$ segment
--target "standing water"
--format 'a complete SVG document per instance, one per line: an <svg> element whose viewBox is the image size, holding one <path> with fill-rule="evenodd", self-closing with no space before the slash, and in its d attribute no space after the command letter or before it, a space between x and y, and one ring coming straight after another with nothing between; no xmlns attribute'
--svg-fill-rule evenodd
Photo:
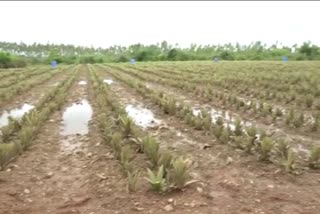
<svg viewBox="0 0 320 214"><path fill-rule="evenodd" d="M81 80L83 81L80 81L79 80L78 85L86 85L87 83L88 82Z"/></svg>
<svg viewBox="0 0 320 214"><path fill-rule="evenodd" d="M80 134L81 135L87 134L89 130L88 125L88 124L91 119L93 111L88 101L87 100L83 100L79 103L73 103L72 106L68 107L63 114L63 128L61 134L64 135Z"/></svg>
<svg viewBox="0 0 320 214"><path fill-rule="evenodd" d="M26 103L20 108L13 109L9 111L4 111L1 116L0 119L0 127L2 127L8 125L9 121L9 117L13 117L14 119L18 119L22 118L23 115L28 112L32 109L34 108L34 106L29 104L26 104Z"/></svg>
<svg viewBox="0 0 320 214"><path fill-rule="evenodd" d="M113 80L111 79L104 79L103 82L109 84L107 85L111 85L113 82Z"/></svg>
<svg viewBox="0 0 320 214"><path fill-rule="evenodd" d="M141 107L136 107L132 105L127 105L125 109L125 110L130 118L131 117L137 125L143 127L143 128L152 127L160 124L160 120L158 120L154 118L154 114L149 110Z"/></svg>

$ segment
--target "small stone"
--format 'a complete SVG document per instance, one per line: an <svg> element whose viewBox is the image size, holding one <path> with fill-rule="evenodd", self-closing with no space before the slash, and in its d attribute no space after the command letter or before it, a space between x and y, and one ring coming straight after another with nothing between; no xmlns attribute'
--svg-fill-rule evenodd
<svg viewBox="0 0 320 214"><path fill-rule="evenodd" d="M233 161L232 157L228 157L226 163L228 165L232 163Z"/></svg>
<svg viewBox="0 0 320 214"><path fill-rule="evenodd" d="M256 202L259 203L262 201L259 199L255 199Z"/></svg>
<svg viewBox="0 0 320 214"><path fill-rule="evenodd" d="M134 207L135 210L139 211L143 211L145 209L141 207Z"/></svg>
<svg viewBox="0 0 320 214"><path fill-rule="evenodd" d="M51 172L47 173L48 174L44 177L47 179L52 177L53 176L53 172Z"/></svg>
<svg viewBox="0 0 320 214"><path fill-rule="evenodd" d="M28 189L24 189L24 193L26 194L30 194L30 190Z"/></svg>
<svg viewBox="0 0 320 214"><path fill-rule="evenodd" d="M193 201L191 204L190 202L190 207L192 207L192 208L196 206L196 205Z"/></svg>
<svg viewBox="0 0 320 214"><path fill-rule="evenodd" d="M91 152L87 154L87 157L90 158L92 157L92 153Z"/></svg>
<svg viewBox="0 0 320 214"><path fill-rule="evenodd" d="M30 203L34 202L33 201L32 199L27 198L26 201Z"/></svg>
<svg viewBox="0 0 320 214"><path fill-rule="evenodd" d="M197 191L200 193L203 193L203 189L201 187L197 187Z"/></svg>
<svg viewBox="0 0 320 214"><path fill-rule="evenodd" d="M274 185L269 185L266 187L270 188L274 188Z"/></svg>
<svg viewBox="0 0 320 214"><path fill-rule="evenodd" d="M13 171L9 168L5 171L9 172Z"/></svg>
<svg viewBox="0 0 320 214"><path fill-rule="evenodd" d="M164 209L165 211L169 212L174 210L173 206L169 204L165 206Z"/></svg>
<svg viewBox="0 0 320 214"><path fill-rule="evenodd" d="M202 148L203 150L207 149L211 147L212 146L208 144L204 144Z"/></svg>
<svg viewBox="0 0 320 214"><path fill-rule="evenodd" d="M172 199L171 197L169 200L168 198L168 203L173 203L174 201L173 197Z"/></svg>

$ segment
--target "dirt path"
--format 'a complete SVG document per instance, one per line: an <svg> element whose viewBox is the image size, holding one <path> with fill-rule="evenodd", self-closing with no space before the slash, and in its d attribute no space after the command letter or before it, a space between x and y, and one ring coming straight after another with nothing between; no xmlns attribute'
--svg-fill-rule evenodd
<svg viewBox="0 0 320 214"><path fill-rule="evenodd" d="M165 147L189 158L193 163L192 174L196 179L200 179L202 182L187 190L187 194L177 195L176 200L185 202L176 207L175 213L183 213L190 209L189 205L191 204L191 213L292 213L316 213L316 208L320 208L319 202L316 198L320 196L320 191L314 189L319 183L320 174L308 173L296 177L292 175L280 172L278 167L257 162L254 157L245 155L241 151L237 151L227 146L214 143L212 137L204 135L203 132L194 130L179 121L175 118L165 115L147 99L143 99L142 96L124 84L114 79L115 80L110 86L117 96L123 105L132 104L138 106L142 106L152 111L157 119L161 121L160 128L149 128L148 132L158 137L163 145ZM106 79L113 79L112 77L104 72L100 72L100 76ZM210 144L211 148L204 149L204 146ZM229 165L227 160L232 157L232 161ZM314 180L309 180L312 176Z"/></svg>

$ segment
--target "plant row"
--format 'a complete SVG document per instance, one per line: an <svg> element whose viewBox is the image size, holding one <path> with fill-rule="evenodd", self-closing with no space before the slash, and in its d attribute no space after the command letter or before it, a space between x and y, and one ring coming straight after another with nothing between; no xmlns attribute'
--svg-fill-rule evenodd
<svg viewBox="0 0 320 214"><path fill-rule="evenodd" d="M124 69L120 67L116 66L109 66L116 68L121 71L125 73L136 77L144 81L151 81L159 83L165 85L177 88L187 92L194 93L197 97L201 97L212 103L218 107L219 103L224 107L228 108L233 107L237 111L242 111L242 113L247 113L256 117L264 120L268 119L273 122L277 122L277 125L281 120L283 125L289 128L301 128L303 132L308 131L313 132L317 132L320 126L320 112L314 113L312 116L308 115L307 116L301 111L295 111L292 107L289 110L274 106L270 104L262 102L257 102L254 100L243 99L233 95L227 93L211 90L213 89L209 87L203 88L205 87L200 88L195 84L190 83L185 81L179 81L168 78L166 79L160 78L156 78L152 75L148 75L147 73L142 73L133 69Z"/></svg>
<svg viewBox="0 0 320 214"><path fill-rule="evenodd" d="M75 80L78 70L76 67L70 76L70 77L62 82L51 91L44 96L39 102L36 107L26 114L19 120L11 119L10 120L9 124L1 129L2 134L1 138L0 149L0 165L1 169L19 154L20 154L30 146L42 127L45 122L53 112L60 108L64 104L68 89L70 88Z"/></svg>
<svg viewBox="0 0 320 214"><path fill-rule="evenodd" d="M36 68L29 71L20 72L18 73L14 73L17 75L9 76L11 77L4 79L6 80L1 80L1 83L0 88L3 88L10 87L21 82L26 80L29 79L34 76L43 74L51 71L49 70L51 69L40 69Z"/></svg>
<svg viewBox="0 0 320 214"><path fill-rule="evenodd" d="M160 144L158 140L148 135L145 131L141 130L127 114L123 107L118 103L108 85L103 82L97 75L95 71L92 67L89 67L91 80L95 93L95 98L98 105L98 119L100 132L105 143L111 147L116 158L119 162L124 173L128 181L128 191L135 191L137 182L142 169L137 167L143 163L137 163L137 157L138 153L144 153L148 160L147 174L146 178L152 189L157 192L163 192L175 189L182 189L188 184L189 176L189 172L187 163L182 157L178 157L170 152L160 148Z"/></svg>
<svg viewBox="0 0 320 214"><path fill-rule="evenodd" d="M174 116L182 120L187 124L193 127L197 130L204 130L206 134L215 136L218 142L243 150L249 154L256 154L261 161L284 165L286 170L292 172L299 164L302 168L305 164L303 158L299 158L297 154L299 152L294 152L294 148L290 147L289 143L282 139L273 139L263 130L259 130L253 126L245 127L239 118L234 122L227 124L225 124L222 117L214 121L209 111L202 109L199 114L195 114L191 107L178 100L173 97L168 95L161 91L156 91L145 86L145 84L139 81L131 79L116 71L111 71L110 74L121 81L133 88L143 96L150 99L162 109L164 113ZM314 168L320 167L320 147L314 146L310 151L310 153L307 158L307 163L309 167Z"/></svg>
<svg viewBox="0 0 320 214"><path fill-rule="evenodd" d="M49 80L54 76L58 75L66 69L58 69L54 71L56 72L49 72L34 78L32 78L14 85L11 87L5 88L0 91L0 105L12 99L17 95L20 95L24 93L35 86L43 83Z"/></svg>
<svg viewBox="0 0 320 214"><path fill-rule="evenodd" d="M231 63L216 67L212 66L208 68L200 64L197 72L191 74L183 68L182 64L179 64L174 67L156 69L158 67L150 66L134 66L138 69L152 73L162 77L183 81L196 84L209 85L212 89L227 90L239 95L249 97L254 97L267 101L273 100L275 102L296 107L308 110L319 110L320 106L319 98L320 92L319 84L320 80L317 74L316 67L310 68L311 72L307 72L308 67L304 68L298 65L299 69L292 71L295 67L289 67L281 65L280 68L270 63L272 66L262 63L267 68L252 63L252 68L244 63L234 65ZM207 70L206 74L200 72L202 67Z"/></svg>

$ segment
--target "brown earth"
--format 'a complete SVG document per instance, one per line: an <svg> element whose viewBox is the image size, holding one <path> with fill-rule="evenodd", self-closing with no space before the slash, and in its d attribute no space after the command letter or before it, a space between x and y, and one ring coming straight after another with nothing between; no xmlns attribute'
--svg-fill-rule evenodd
<svg viewBox="0 0 320 214"><path fill-rule="evenodd" d="M122 104L128 104L141 105L151 110L157 119L161 120L161 124L157 127L145 129L147 132L159 138L161 145L165 148L176 153L185 155L192 162L191 171L192 176L200 181L179 192L173 192L161 195L149 191L144 178L139 180L137 193L128 193L126 189L126 179L122 174L117 161L113 156L108 146L102 144L97 128L96 119L96 105L94 101L92 89L86 71L82 70L78 76L78 79L69 91L67 100L61 111L55 112L43 127L33 146L13 162L8 165L7 170L0 172L0 214L42 214L46 213L63 214L73 213L90 214L137 213L177 213L228 214L232 213L299 214L316 214L320 208L320 175L318 171L307 171L299 175L294 175L283 172L275 165L258 163L253 156L249 156L227 146L216 143L214 139L200 131L193 130L178 119L164 114L159 108L124 84L117 81L110 85ZM64 136L60 135L62 116L64 110L73 103L78 102L83 99L88 99L93 108L93 117L89 125L89 133L85 135ZM78 85L79 80L86 80L88 85ZM72 151L65 142L77 147ZM107 74L99 73L101 77L108 78ZM209 148L203 149L206 144L210 144Z"/></svg>

